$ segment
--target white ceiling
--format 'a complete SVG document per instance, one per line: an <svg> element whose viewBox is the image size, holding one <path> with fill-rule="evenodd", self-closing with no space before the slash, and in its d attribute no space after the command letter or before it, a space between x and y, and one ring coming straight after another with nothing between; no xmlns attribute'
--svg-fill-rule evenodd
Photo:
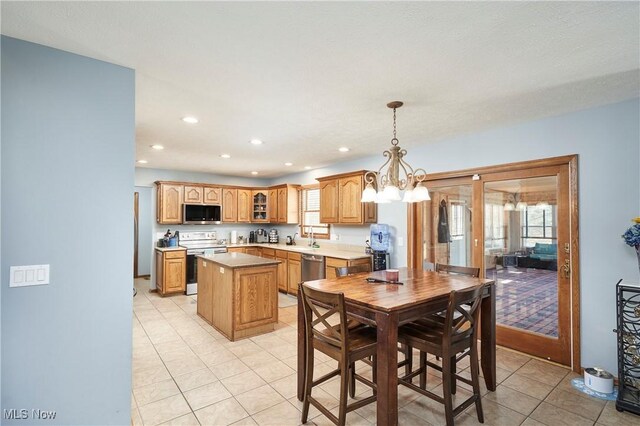
<svg viewBox="0 0 640 426"><path fill-rule="evenodd" d="M636 97L639 92L639 2L552 2L418 3L308 2L286 3L142 2L2 2L2 33L136 69L136 121L137 159L148 159L147 167L179 169L245 176L252 170L260 171L260 177L272 177L340 161L381 153L391 139L391 112L384 105L393 99L406 102L398 112L398 135L401 146L406 147L477 130L567 112ZM187 125L179 119L187 114L199 117L199 125ZM266 141L258 148L247 142L254 137ZM149 146L156 143L166 146L164 152L154 152ZM352 148L347 154L337 152L340 145ZM228 161L218 157L222 152L233 155Z"/></svg>

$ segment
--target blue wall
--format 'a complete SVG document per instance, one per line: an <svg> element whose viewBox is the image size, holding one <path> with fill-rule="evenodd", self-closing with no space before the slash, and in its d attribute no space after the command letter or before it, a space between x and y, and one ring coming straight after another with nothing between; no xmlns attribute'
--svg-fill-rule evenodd
<svg viewBox="0 0 640 426"><path fill-rule="evenodd" d="M134 184L134 74L132 70L15 39L2 36L2 63L1 246L2 408L56 410L57 417L46 424L130 424L132 311L132 212ZM30 264L51 264L50 285L9 289L9 266ZM4 421L8 424L35 424L37 420Z"/></svg>
<svg viewBox="0 0 640 426"><path fill-rule="evenodd" d="M151 271L152 258L153 254L151 245L148 242L153 240L153 231L155 223L155 210L152 201L152 188L135 186L135 191L139 193L138 200L138 276L150 275Z"/></svg>

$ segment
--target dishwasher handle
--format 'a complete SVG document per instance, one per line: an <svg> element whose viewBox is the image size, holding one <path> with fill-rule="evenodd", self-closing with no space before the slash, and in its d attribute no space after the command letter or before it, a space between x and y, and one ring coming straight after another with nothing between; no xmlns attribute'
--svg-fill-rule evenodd
<svg viewBox="0 0 640 426"><path fill-rule="evenodd" d="M316 262L322 262L324 261L324 257L322 256L312 256L314 255L308 256L302 255L302 260Z"/></svg>

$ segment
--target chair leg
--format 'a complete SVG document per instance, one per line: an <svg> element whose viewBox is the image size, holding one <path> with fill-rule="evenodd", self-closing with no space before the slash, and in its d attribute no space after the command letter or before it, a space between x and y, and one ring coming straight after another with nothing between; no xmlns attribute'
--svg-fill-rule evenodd
<svg viewBox="0 0 640 426"><path fill-rule="evenodd" d="M344 426L346 422L346 413L349 378L348 372L349 368L349 364L345 361L340 361L340 367L341 371L340 376L341 385L340 386L339 411L338 420L338 426Z"/></svg>
<svg viewBox="0 0 640 426"><path fill-rule="evenodd" d="M484 423L484 418L481 400L479 380L479 364L477 346L471 348L471 378L472 382L473 392L476 397L475 403L477 414L478 420L480 423Z"/></svg>
<svg viewBox="0 0 640 426"><path fill-rule="evenodd" d="M308 419L309 407L310 403L309 400L309 396L311 395L313 379L314 363L314 357L313 350L307 350L306 358L305 375L305 384L303 404L301 423L306 423Z"/></svg>
<svg viewBox="0 0 640 426"><path fill-rule="evenodd" d="M451 392L454 396L455 395L457 390L457 381L455 375L457 371L456 358L455 354L451 359L450 365L451 379Z"/></svg>
<svg viewBox="0 0 640 426"><path fill-rule="evenodd" d="M413 353L413 350L411 346L402 344L401 346L404 357L407 362L405 366L405 375L409 375L412 372L413 368L413 361L412 357ZM410 378L409 380L410 384L412 382L412 378Z"/></svg>
<svg viewBox="0 0 640 426"><path fill-rule="evenodd" d="M427 367L426 363L427 353L422 351L420 351L420 366L419 364L420 372L420 388L425 389L426 391L427 375Z"/></svg>
<svg viewBox="0 0 640 426"><path fill-rule="evenodd" d="M443 391L443 395L445 410L446 426L454 426L453 417L452 392L451 361L451 357L447 356L447 354L443 354L442 361L442 369Z"/></svg>
<svg viewBox="0 0 640 426"><path fill-rule="evenodd" d="M374 356L372 358L372 382L377 385L377 358L378 357ZM373 395L377 395L377 389L373 389Z"/></svg>
<svg viewBox="0 0 640 426"><path fill-rule="evenodd" d="M348 372L349 376L349 396L352 398L356 397L355 396L355 389L356 385L355 374L355 363L350 363L352 364L349 364Z"/></svg>

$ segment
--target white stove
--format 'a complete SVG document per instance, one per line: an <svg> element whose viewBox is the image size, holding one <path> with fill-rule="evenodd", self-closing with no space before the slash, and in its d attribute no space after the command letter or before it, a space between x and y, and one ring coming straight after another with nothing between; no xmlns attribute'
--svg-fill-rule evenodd
<svg viewBox="0 0 640 426"><path fill-rule="evenodd" d="M216 232L186 232L180 234L180 240L179 245L187 249L186 288L186 294L189 295L197 294L197 260L196 255L209 255L219 253L226 253L227 249L224 244L220 244L217 238Z"/></svg>

